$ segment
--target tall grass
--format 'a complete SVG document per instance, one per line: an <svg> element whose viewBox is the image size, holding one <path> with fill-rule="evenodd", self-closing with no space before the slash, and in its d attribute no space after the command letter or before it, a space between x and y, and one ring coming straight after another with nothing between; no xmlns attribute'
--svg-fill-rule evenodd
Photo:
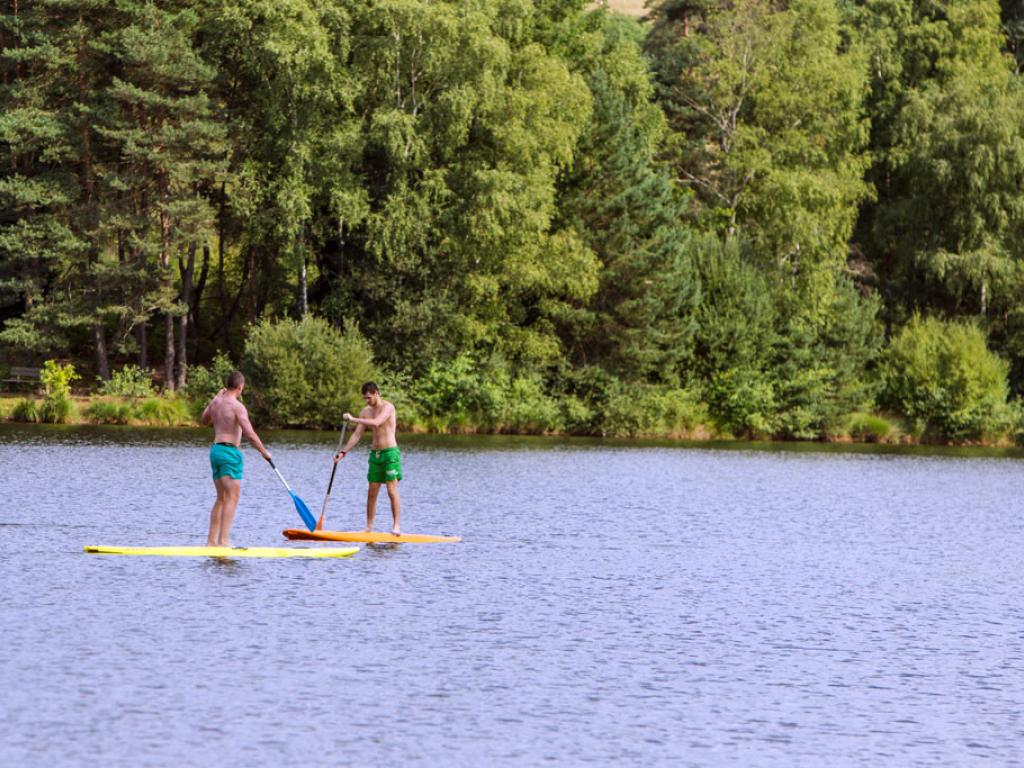
<svg viewBox="0 0 1024 768"><path fill-rule="evenodd" d="M195 423L187 401L172 397L157 397L153 396L139 401L117 398L106 398L94 400L87 408L84 414L87 420L93 423L102 424L167 426L181 426Z"/></svg>

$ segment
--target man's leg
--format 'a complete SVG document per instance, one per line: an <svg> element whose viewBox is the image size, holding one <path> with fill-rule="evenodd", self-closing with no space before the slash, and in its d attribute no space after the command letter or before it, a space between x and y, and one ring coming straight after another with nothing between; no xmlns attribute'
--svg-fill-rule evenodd
<svg viewBox="0 0 1024 768"><path fill-rule="evenodd" d="M219 537L220 523L224 501L224 491L220 482L221 477L213 481L216 489L217 497L211 509L207 546L217 546L217 542Z"/></svg>
<svg viewBox="0 0 1024 768"><path fill-rule="evenodd" d="M217 546L230 547L230 534L234 517L240 496L240 481L226 476L218 479L218 483L222 484L224 488L224 499L221 513Z"/></svg>
<svg viewBox="0 0 1024 768"><path fill-rule="evenodd" d="M393 518L393 527L391 532L396 535L400 534L400 499L398 491L398 480L390 480L386 485L391 507Z"/></svg>
<svg viewBox="0 0 1024 768"><path fill-rule="evenodd" d="M380 486L380 483L370 482L368 488L366 515L367 519L365 531L369 532L373 530L373 525L375 517L377 500Z"/></svg>

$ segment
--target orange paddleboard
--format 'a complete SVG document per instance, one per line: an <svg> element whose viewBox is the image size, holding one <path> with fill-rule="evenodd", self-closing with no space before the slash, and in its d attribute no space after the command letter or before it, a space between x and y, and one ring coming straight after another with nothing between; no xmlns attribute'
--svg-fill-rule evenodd
<svg viewBox="0 0 1024 768"><path fill-rule="evenodd" d="M432 543L455 542L461 541L461 537L406 533L399 535L382 532L309 530L303 529L285 529L282 534L288 539L305 540L357 542L370 543Z"/></svg>

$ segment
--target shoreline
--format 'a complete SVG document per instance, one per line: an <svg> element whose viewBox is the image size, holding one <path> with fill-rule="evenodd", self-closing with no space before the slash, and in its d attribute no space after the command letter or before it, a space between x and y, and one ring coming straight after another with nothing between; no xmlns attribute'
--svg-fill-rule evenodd
<svg viewBox="0 0 1024 768"><path fill-rule="evenodd" d="M582 438L598 440L676 443L738 444L759 443L778 445L854 445L900 447L971 448L1010 449L1024 447L1007 435L995 440L971 440L959 441L922 439L897 428L891 436L866 435L858 436L840 433L812 438L786 438L758 435L736 435L720 432L711 424L698 424L689 429L631 434L603 434L563 430L542 432L523 430L482 428L463 423L445 426L435 423L403 422L399 420L399 432L407 435L426 436L495 436L567 439ZM184 416L187 401L155 395L148 398L123 398L95 395L72 395L75 406L74 417L62 426L99 426L160 429L204 429L196 419ZM120 420L88 418L83 412L96 403L130 406L146 400L178 404L178 408L169 419L166 413L158 413L148 418L127 416ZM0 424L38 425L43 422L12 418L12 414L17 403L26 399L43 400L40 396L0 392ZM292 426L265 426L266 430L306 432L331 431L334 428Z"/></svg>

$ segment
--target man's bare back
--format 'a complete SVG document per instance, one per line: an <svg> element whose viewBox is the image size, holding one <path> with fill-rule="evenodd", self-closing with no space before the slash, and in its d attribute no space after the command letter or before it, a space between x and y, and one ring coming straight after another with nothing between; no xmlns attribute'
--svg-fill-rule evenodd
<svg viewBox="0 0 1024 768"><path fill-rule="evenodd" d="M270 456L251 424L246 407L237 399L237 393L223 388L211 401L203 415L202 422L214 426L214 443L230 443L238 448L243 434L263 456Z"/></svg>
<svg viewBox="0 0 1024 768"><path fill-rule="evenodd" d="M211 509L207 546L216 547L230 546L230 533L240 493L240 485L243 474L243 456L239 448L242 436L246 436L264 458L271 462L272 457L263 444L250 423L247 410L238 399L245 387L244 375L239 371L234 371L226 379L225 386L208 404L201 417L201 423L214 427L214 444L210 450L211 471L217 497Z"/></svg>

